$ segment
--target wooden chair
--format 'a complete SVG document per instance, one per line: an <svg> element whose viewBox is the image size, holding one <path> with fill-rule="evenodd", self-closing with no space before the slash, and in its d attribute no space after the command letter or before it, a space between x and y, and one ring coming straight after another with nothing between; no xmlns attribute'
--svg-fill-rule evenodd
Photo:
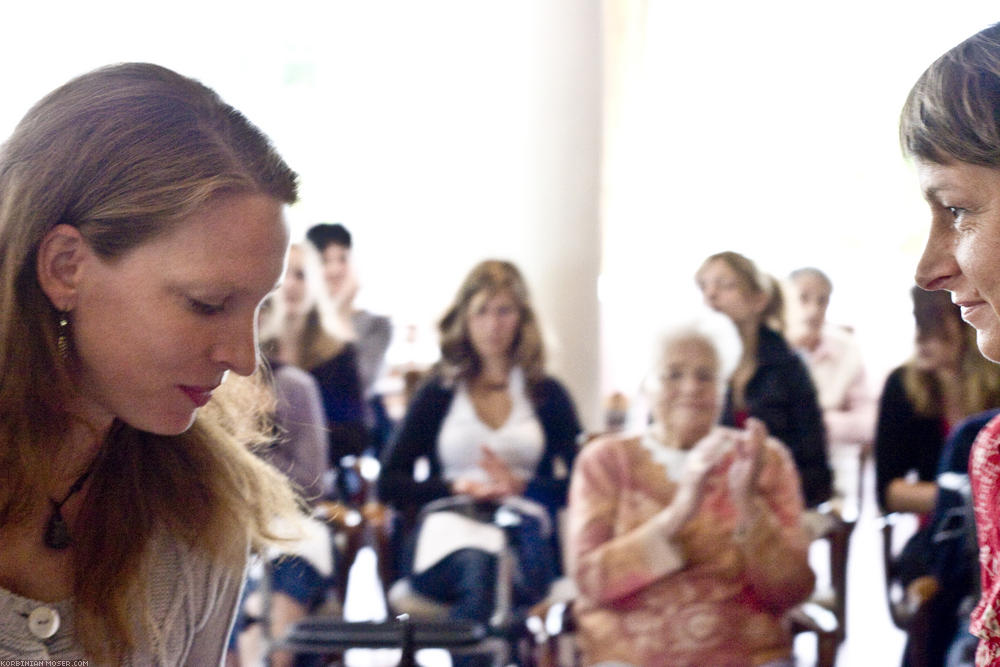
<svg viewBox="0 0 1000 667"><path fill-rule="evenodd" d="M838 498L821 505L811 512L822 528L814 535L814 542L827 542L829 556L830 590L817 592L808 600L788 613L794 634L814 633L817 640L817 663L819 667L835 666L837 653L846 636L847 622L847 580L850 539L861 512L864 493L864 481L872 453L871 443L864 443L859 450L857 464L857 496L852 498Z"/></svg>
<svg viewBox="0 0 1000 667"><path fill-rule="evenodd" d="M813 513L823 519L823 528L814 537L814 542L824 541L828 544L830 583L830 590L816 593L809 600L792 610L789 615L794 633L815 633L817 640L817 663L819 667L835 666L837 653L846 636L847 622L847 580L850 539L861 512L864 494L864 480L872 455L872 443L865 443L858 449L856 497L839 498L819 506Z"/></svg>
<svg viewBox="0 0 1000 667"><path fill-rule="evenodd" d="M493 667L506 667L506 646L502 639L491 636L482 624L469 621L414 621L404 614L395 619L384 622L348 622L335 617L309 617L296 624L286 638L274 646L299 655L318 655L327 656L341 654L346 650L359 648L380 649L400 648L402 652L398 667L416 666L415 651L425 648L444 648L455 654L476 654L489 653L493 658Z"/></svg>
<svg viewBox="0 0 1000 667"><path fill-rule="evenodd" d="M349 574L360 550L369 545L376 553L380 579L383 583L383 591L391 576L391 565L388 552L391 532L391 511L383 504L373 501L368 501L358 508L336 501L319 502L313 512L314 517L324 521L330 528L337 565L334 576L334 587L341 609L344 605Z"/></svg>
<svg viewBox="0 0 1000 667"><path fill-rule="evenodd" d="M404 648L401 665L413 665L413 652L422 648L443 648L454 654L489 654L497 667L505 666L513 650L512 637L519 637L520 633L512 629L512 598L515 556L509 543L500 551L496 590L496 606L489 624L448 619L446 606L418 595L407 587L405 578L388 588L387 603L398 618L383 622L349 622L337 616L310 616L294 624L285 639L274 643L273 648L301 654L337 656L352 648ZM513 526L511 512L500 505L493 520L501 527ZM453 504L457 507L469 500L457 497L439 500L432 509L444 509ZM356 539L348 532L348 543ZM385 514L376 514L376 518L385 519Z"/></svg>
<svg viewBox="0 0 1000 667"><path fill-rule="evenodd" d="M816 593L808 600L790 611L787 616L794 634L814 633L817 640L817 667L831 667L836 664L837 652L846 635L847 585L847 570L850 539L857 521L844 519L839 510L829 503L817 507L814 512L822 521L823 529L814 537L814 541L824 541L828 543L829 556L830 590Z"/></svg>
<svg viewBox="0 0 1000 667"><path fill-rule="evenodd" d="M581 655L576 642L576 626L573 610L573 600L575 596L570 588L569 594L551 596L532 607L525 619L525 628L532 644L528 651L529 660L524 663L529 667L578 667L581 663Z"/></svg>
<svg viewBox="0 0 1000 667"><path fill-rule="evenodd" d="M907 631L922 601L918 599L907 599L906 591L899 579L897 572L897 560L899 553L896 545L900 526L909 515L898 512L890 512L882 516L879 523L882 542L882 555L883 571L885 575L885 586L884 590L887 607L894 625L899 629Z"/></svg>

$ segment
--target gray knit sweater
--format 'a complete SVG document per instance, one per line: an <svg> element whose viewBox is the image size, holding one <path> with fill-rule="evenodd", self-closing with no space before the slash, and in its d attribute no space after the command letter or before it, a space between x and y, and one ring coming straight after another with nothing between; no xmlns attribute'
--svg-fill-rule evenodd
<svg viewBox="0 0 1000 667"><path fill-rule="evenodd" d="M151 545L156 556L147 589L154 628L160 632L153 646L136 652L121 664L130 666L217 665L222 664L228 637L241 591L244 571L208 561L206 556L180 543L159 536ZM87 659L73 635L74 617L72 600L50 603L42 603L19 596L0 588L0 659L66 661ZM41 606L55 611L59 618L59 629L48 639L40 639L29 630L29 615Z"/></svg>

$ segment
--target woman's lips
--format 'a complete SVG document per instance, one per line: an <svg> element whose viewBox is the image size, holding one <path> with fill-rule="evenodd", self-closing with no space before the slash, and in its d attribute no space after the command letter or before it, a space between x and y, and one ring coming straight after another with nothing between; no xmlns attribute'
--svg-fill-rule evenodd
<svg viewBox="0 0 1000 667"><path fill-rule="evenodd" d="M179 387L192 401L196 407L201 407L208 403L212 396L213 387L201 387L180 385Z"/></svg>
<svg viewBox="0 0 1000 667"><path fill-rule="evenodd" d="M975 327L975 322L973 321L980 312L989 307L987 303L982 301L977 302L973 302L957 303L960 306L962 319Z"/></svg>

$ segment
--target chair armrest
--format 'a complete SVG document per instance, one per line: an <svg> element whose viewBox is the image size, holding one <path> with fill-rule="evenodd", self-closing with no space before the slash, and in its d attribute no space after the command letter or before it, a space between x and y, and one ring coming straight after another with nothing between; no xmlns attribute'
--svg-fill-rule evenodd
<svg viewBox="0 0 1000 667"><path fill-rule="evenodd" d="M839 632L840 625L835 614L821 605L808 601L791 609L786 615L793 626L793 632L814 632L822 634L834 634Z"/></svg>

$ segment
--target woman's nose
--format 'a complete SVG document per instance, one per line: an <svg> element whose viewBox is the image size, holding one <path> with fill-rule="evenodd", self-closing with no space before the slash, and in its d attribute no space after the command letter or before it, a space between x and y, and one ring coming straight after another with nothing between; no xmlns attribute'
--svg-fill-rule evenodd
<svg viewBox="0 0 1000 667"><path fill-rule="evenodd" d="M259 351L257 343L257 331L255 325L252 321L238 326L226 327L222 331L212 350L212 360L240 375L247 376L253 373L259 365Z"/></svg>
<svg viewBox="0 0 1000 667"><path fill-rule="evenodd" d="M683 394L688 395L695 394L703 389L701 380L693 376L688 376L681 379L680 388Z"/></svg>
<svg viewBox="0 0 1000 667"><path fill-rule="evenodd" d="M954 242L950 231L941 229L941 225L933 224L923 252L916 269L915 280L920 287L926 290L936 290L949 289L957 277L962 273L954 255Z"/></svg>

